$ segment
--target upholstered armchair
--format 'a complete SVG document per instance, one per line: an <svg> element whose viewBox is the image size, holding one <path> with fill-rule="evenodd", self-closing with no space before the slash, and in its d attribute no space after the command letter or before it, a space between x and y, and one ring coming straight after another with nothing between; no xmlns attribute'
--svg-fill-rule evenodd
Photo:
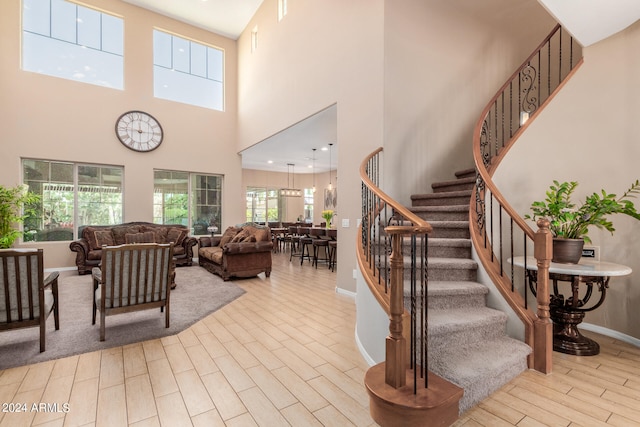
<svg viewBox="0 0 640 427"><path fill-rule="evenodd" d="M54 312L55 329L59 331L58 272L51 273L45 280L43 269L43 249L0 249L0 331L39 326L40 330L40 353L45 351L45 341L46 321L51 312Z"/></svg>
<svg viewBox="0 0 640 427"><path fill-rule="evenodd" d="M165 312L165 328L170 326L170 312L169 307L171 282L173 271L173 244L151 244L126 244L118 246L105 246L102 250L102 261L100 267L95 267L92 272L94 283L93 325L96 320L96 311L100 311L100 341L105 341L105 324L106 316L148 309L158 308Z"/></svg>

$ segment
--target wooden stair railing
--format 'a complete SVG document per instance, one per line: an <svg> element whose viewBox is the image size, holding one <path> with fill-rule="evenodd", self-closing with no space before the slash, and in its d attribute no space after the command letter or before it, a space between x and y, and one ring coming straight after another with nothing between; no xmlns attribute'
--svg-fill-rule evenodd
<svg viewBox="0 0 640 427"><path fill-rule="evenodd" d="M550 101L582 63L581 46L558 24L547 37L500 89L483 110L474 130L473 139L473 153L477 175L476 184L470 203L470 221L471 237L479 258L488 274L505 299L525 325L525 342L534 349L528 360L529 367L544 373L551 373L552 327L549 316L548 267L551 256L551 239L547 221L538 221L539 230L536 234L510 205L492 180L497 167L508 151L530 123ZM527 290L525 272L517 275L509 259L517 255L526 255L532 252L537 259L539 271L538 277L545 276L538 284L537 299Z"/></svg>
<svg viewBox="0 0 640 427"><path fill-rule="evenodd" d="M411 212L386 194L378 187L382 147L367 156L360 168L362 184L362 220L359 230L361 238L356 250L359 267L370 290L389 317L389 334L386 339L385 361L369 369L365 376L365 384L370 397L370 412L373 419L382 426L432 426L450 425L458 418L459 402L463 392L461 388L428 371L427 356L427 249L428 235L432 230L431 225ZM409 313L404 309L405 260L403 246L409 246L411 267L408 280L411 292Z"/></svg>

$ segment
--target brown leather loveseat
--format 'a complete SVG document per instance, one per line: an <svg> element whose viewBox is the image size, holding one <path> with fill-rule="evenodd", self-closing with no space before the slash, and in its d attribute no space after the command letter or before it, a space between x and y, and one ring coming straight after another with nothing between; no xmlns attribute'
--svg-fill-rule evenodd
<svg viewBox="0 0 640 427"><path fill-rule="evenodd" d="M117 225L101 226L86 226L80 227L79 232L81 238L70 243L70 250L76 252L76 263L79 275L91 273L92 268L97 266L101 263L102 246L111 246L129 243L174 243L174 257L176 266L192 265L193 253L193 246L197 245L197 240L189 235L189 229L183 225L171 224L156 224L145 222L130 222Z"/></svg>
<svg viewBox="0 0 640 427"><path fill-rule="evenodd" d="M272 262L271 254L273 247L270 228L252 223L247 223L234 227L228 227L223 236L205 237L200 237L198 253L199 264L210 272L219 275L226 281L233 277L245 278L256 276L263 271L268 278L271 272Z"/></svg>

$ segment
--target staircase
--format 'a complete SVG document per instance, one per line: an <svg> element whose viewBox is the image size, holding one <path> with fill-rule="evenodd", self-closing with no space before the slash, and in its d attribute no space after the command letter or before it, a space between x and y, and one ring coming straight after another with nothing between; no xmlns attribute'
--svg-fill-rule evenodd
<svg viewBox="0 0 640 427"><path fill-rule="evenodd" d="M469 203L475 181L475 169L456 172L457 179L431 185L435 193L412 196L412 212L429 222L434 227L428 242L428 357L430 370L464 389L464 395L460 403L460 414L470 408L522 372L527 369L527 357L532 350L528 345L506 336L505 331L507 317L505 313L486 307L487 286L477 283L477 263L471 259L471 244L469 232ZM410 310L410 292L405 288L405 309Z"/></svg>

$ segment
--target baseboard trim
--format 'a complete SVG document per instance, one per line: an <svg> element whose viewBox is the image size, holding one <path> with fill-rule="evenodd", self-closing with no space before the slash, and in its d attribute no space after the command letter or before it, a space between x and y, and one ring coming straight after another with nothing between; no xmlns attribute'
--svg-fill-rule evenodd
<svg viewBox="0 0 640 427"><path fill-rule="evenodd" d="M339 287L336 287L335 290L336 293L345 295L355 299L356 295L356 293L352 291L349 291Z"/></svg>
<svg viewBox="0 0 640 427"><path fill-rule="evenodd" d="M591 331L596 333L620 340L621 341L635 346L640 348L640 339L631 336L614 330L597 325L586 323L580 323L580 329Z"/></svg>
<svg viewBox="0 0 640 427"><path fill-rule="evenodd" d="M365 348L362 344L359 338L357 327L357 323L355 329L355 338L356 344L361 354L369 366L373 366L377 364L376 363L369 355Z"/></svg>

